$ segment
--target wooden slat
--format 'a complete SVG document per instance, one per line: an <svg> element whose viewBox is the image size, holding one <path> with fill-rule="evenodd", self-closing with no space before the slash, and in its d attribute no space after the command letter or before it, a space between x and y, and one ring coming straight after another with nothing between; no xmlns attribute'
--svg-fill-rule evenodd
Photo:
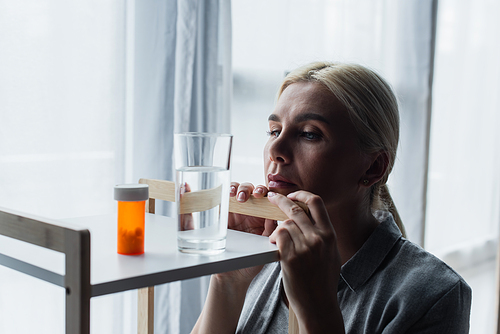
<svg viewBox="0 0 500 334"><path fill-rule="evenodd" d="M235 197L231 197L229 203L229 212L282 221L289 218L278 207L269 202L268 198L256 198L252 195L245 203L238 202ZM183 197L188 201L180 213L201 212L212 208L220 203L220 194L219 187L205 191L185 193ZM149 193L150 198L154 198L168 201L175 202L175 183L170 181L146 179L140 179L138 183L147 184L150 186ZM309 210L305 204L300 202L295 202L300 206L309 214Z"/></svg>
<svg viewBox="0 0 500 334"><path fill-rule="evenodd" d="M154 287L148 287L146 288L142 288L138 290L138 334L154 334Z"/></svg>
<svg viewBox="0 0 500 334"><path fill-rule="evenodd" d="M299 334L299 328L298 321L294 312L291 306L289 306L289 321L288 334Z"/></svg>
<svg viewBox="0 0 500 334"><path fill-rule="evenodd" d="M149 184L149 197L151 198L158 199L171 202L175 202L175 183L170 181L159 180L149 179L140 179L138 183L145 184Z"/></svg>
<svg viewBox="0 0 500 334"><path fill-rule="evenodd" d="M252 216L282 221L289 218L282 212L280 208L273 204L266 198L256 198L252 195L245 203L238 202L235 196L230 198L229 209L230 212L235 213Z"/></svg>
<svg viewBox="0 0 500 334"><path fill-rule="evenodd" d="M149 198L146 202L146 212L149 213L154 214L155 212L155 199L153 198Z"/></svg>
<svg viewBox="0 0 500 334"><path fill-rule="evenodd" d="M287 215L277 206L273 204L266 198L256 198L252 195L245 203L241 203L237 201L235 197L231 197L229 203L229 212L269 219L275 220L282 221L289 219ZM297 204L309 215L309 210L306 204L299 202L294 202Z"/></svg>
<svg viewBox="0 0 500 334"><path fill-rule="evenodd" d="M222 186L220 186L215 188L198 191L190 192L185 193L181 195L180 206L179 214L187 214L197 212L202 212L213 208L221 204L221 200L222 190Z"/></svg>

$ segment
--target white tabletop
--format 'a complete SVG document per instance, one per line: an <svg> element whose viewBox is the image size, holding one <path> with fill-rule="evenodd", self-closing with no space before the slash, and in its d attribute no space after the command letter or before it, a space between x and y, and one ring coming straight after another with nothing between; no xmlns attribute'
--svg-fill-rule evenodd
<svg viewBox="0 0 500 334"><path fill-rule="evenodd" d="M185 254L178 251L176 234L177 224L175 219L163 216L151 214L146 214L146 226L145 253L137 256L130 256L117 254L117 229L116 214L65 219L64 222L72 223L89 229L91 237L91 273L92 297L116 292L145 287L222 272L278 261L278 254L277 247L269 242L269 238L236 231L228 230L226 252L210 256Z"/></svg>

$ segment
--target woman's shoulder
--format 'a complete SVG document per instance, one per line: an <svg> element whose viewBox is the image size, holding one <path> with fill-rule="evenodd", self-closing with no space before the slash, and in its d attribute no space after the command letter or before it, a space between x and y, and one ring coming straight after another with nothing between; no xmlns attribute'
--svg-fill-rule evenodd
<svg viewBox="0 0 500 334"><path fill-rule="evenodd" d="M472 297L472 290L465 280L452 268L440 259L408 240L401 237L387 258L387 263L381 266L380 274L373 279L380 284L385 284L390 287L391 298L388 305L398 312L401 319L407 316L408 310L412 310L411 320L408 324L414 322L407 330L417 332L435 325L434 332L442 332L453 328L453 333L468 333L470 312ZM387 284L388 280L394 283Z"/></svg>
<svg viewBox="0 0 500 334"><path fill-rule="evenodd" d="M438 285L440 289L450 288L458 283L466 284L462 277L452 268L436 256L425 250L420 246L403 237L391 215L389 214L384 216L379 226L370 237L360 251L355 255L353 262L357 262L355 267L362 266L366 268L367 262L371 263L370 268L373 272L373 276L377 273L385 278L392 278L403 283L414 283L420 285Z"/></svg>
<svg viewBox="0 0 500 334"><path fill-rule="evenodd" d="M458 284L468 287L467 283L456 271L443 261L417 244L401 236L401 235L391 215L381 223L380 228L386 236L380 238L380 242L386 242L392 239L393 246L388 250L377 271L380 272L382 278L392 278L402 285L408 285L412 291L418 290L417 286L425 290L426 295L430 295L434 290L437 294L443 293L451 289Z"/></svg>
<svg viewBox="0 0 500 334"><path fill-rule="evenodd" d="M388 280L395 282L391 285L393 294L403 302L423 308L422 310L429 309L440 303L447 303L449 307L456 307L455 303L462 303L461 308L466 309L471 302L471 288L463 278L452 268L440 259L409 240L401 238L396 244L389 254L385 262L381 267L378 275L373 278L387 282Z"/></svg>
<svg viewBox="0 0 500 334"><path fill-rule="evenodd" d="M451 287L459 283L467 284L465 281L456 271L443 261L431 253L425 250L418 245L402 237L395 245L394 249L388 254L388 267L394 267L394 271L398 271L398 275L410 280L414 279L423 284L437 285L442 288Z"/></svg>
<svg viewBox="0 0 500 334"><path fill-rule="evenodd" d="M395 327L393 332L403 332L421 326L428 326L439 318L439 325L457 327L457 333L462 333L464 328L468 328L468 323L471 299L471 289L460 275L440 259L408 240L402 237L391 216L390 217L384 220L354 257L346 263L342 269L342 285L339 290L341 302L346 313L346 323L356 327L360 326L369 332L377 328ZM357 314L359 320L351 319L350 314Z"/></svg>

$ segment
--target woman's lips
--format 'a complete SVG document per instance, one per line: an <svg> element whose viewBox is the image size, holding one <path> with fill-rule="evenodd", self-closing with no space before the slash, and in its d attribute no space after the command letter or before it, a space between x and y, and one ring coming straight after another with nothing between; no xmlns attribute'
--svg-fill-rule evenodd
<svg viewBox="0 0 500 334"><path fill-rule="evenodd" d="M275 175L269 174L268 177L268 187L271 188L287 188L296 187L296 185L285 178L277 174Z"/></svg>
<svg viewBox="0 0 500 334"><path fill-rule="evenodd" d="M282 181L269 181L268 186L270 188L288 188L297 186L295 184Z"/></svg>

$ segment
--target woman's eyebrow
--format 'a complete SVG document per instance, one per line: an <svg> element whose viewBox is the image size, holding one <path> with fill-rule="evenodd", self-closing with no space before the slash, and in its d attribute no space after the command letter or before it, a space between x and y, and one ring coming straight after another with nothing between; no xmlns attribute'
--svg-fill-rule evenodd
<svg viewBox="0 0 500 334"><path fill-rule="evenodd" d="M323 122L329 125L330 123L327 119L320 115L315 113L305 113L307 114L303 114L296 116L293 122L298 123L310 120L315 120ZM281 122L281 120L279 116L275 114L271 114L268 118L268 121Z"/></svg>
<svg viewBox="0 0 500 334"><path fill-rule="evenodd" d="M294 121L297 123L298 123L310 120L315 120L323 122L329 125L330 123L327 119L320 115L315 113L307 113L305 114L301 114L296 117L295 117Z"/></svg>
<svg viewBox="0 0 500 334"><path fill-rule="evenodd" d="M280 120L279 116L276 115L276 114L272 114L268 117L268 121L271 121L280 122Z"/></svg>

